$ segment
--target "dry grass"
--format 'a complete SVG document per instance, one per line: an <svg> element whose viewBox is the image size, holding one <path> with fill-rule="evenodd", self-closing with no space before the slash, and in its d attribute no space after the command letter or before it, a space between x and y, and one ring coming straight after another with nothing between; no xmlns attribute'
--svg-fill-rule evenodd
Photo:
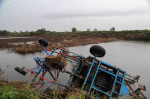
<svg viewBox="0 0 150 99"><path fill-rule="evenodd" d="M45 63L46 63L48 67L54 68L56 67L53 67L53 64L54 62L59 63L64 67L62 68L66 67L67 63L67 61L61 56L55 56L53 55L45 57Z"/></svg>
<svg viewBox="0 0 150 99"><path fill-rule="evenodd" d="M56 40L49 42L49 46L48 46L49 48L56 47L68 47L77 46L91 44L95 44L105 42L115 41L118 39L114 38L103 38L95 37L91 38L89 37L85 38L81 37L74 37L70 38L70 40L66 40L60 41L58 40L54 41ZM18 53L24 54L26 53L30 53L42 51L41 46L38 44L32 45L28 45L27 44L20 46L16 47L14 51Z"/></svg>
<svg viewBox="0 0 150 99"><path fill-rule="evenodd" d="M38 52L42 51L42 49L40 45L38 44L34 45L23 45L14 49L14 51L21 54L30 53Z"/></svg>
<svg viewBox="0 0 150 99"><path fill-rule="evenodd" d="M0 42L0 47L1 49L6 48L11 48L16 46L8 43L2 42Z"/></svg>
<svg viewBox="0 0 150 99"><path fill-rule="evenodd" d="M18 89L22 88L24 86L24 82L21 81L9 82L5 80L0 80L0 86L13 86Z"/></svg>
<svg viewBox="0 0 150 99"><path fill-rule="evenodd" d="M39 36L35 36L28 38L24 38L8 39L0 39L0 48L12 48L15 52L23 54L28 53L38 52L42 50L39 44L35 43L35 45L29 45L24 43L28 42L32 41L33 42L38 41L39 38L43 38L47 40L49 42L49 46L48 46L49 48L56 47L68 47L84 45L91 44L99 43L103 42L107 42L119 40L116 38L107 38L98 36L93 34L94 35L55 35ZM18 42L22 42L25 44L21 45L13 45L9 43L16 43Z"/></svg>

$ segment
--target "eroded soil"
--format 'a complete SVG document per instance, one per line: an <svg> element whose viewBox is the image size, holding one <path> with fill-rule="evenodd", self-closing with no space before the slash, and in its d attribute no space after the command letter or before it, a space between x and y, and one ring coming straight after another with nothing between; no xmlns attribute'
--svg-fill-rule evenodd
<svg viewBox="0 0 150 99"><path fill-rule="evenodd" d="M12 51L19 53L26 54L24 53L29 53L38 52L42 50L39 43L37 42L39 38L43 38L47 40L49 43L49 44L48 48L59 47L63 48L64 47L81 46L79 45L95 44L105 42L109 42L119 40L118 38L108 37L101 37L97 35L66 35L68 36L64 35L49 35L47 36L34 36L26 38L22 38L8 39L0 39L0 46L1 50L3 48L11 48ZM32 42L32 44L27 44L30 42Z"/></svg>

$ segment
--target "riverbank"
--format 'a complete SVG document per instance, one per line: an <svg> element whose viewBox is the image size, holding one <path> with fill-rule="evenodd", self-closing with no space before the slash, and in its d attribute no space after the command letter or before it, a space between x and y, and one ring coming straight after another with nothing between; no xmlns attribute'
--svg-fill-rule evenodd
<svg viewBox="0 0 150 99"><path fill-rule="evenodd" d="M74 32L58 33L60 32L52 33L47 33L40 35L32 35L28 34L28 36L25 32L26 35L20 34L11 35L7 36L1 36L0 39L0 49L8 48L12 50L11 51L23 54L30 53L32 53L42 51L41 47L40 46L37 41L38 41L39 38L43 38L47 40L49 43L49 48L58 47L66 47L79 46L84 45L101 43L106 42L110 42L118 40L126 40L143 41L150 41L150 34L148 30L148 32L143 30L143 31L122 31L116 32L118 31L97 31L93 32L91 31L89 32L85 31L81 32L77 32L73 33Z"/></svg>
<svg viewBox="0 0 150 99"><path fill-rule="evenodd" d="M32 89L28 90L30 89L28 89L24 86L24 82L18 81L13 82L9 82L5 80L0 80L0 99L39 99L40 95L40 94L39 92Z"/></svg>
<svg viewBox="0 0 150 99"><path fill-rule="evenodd" d="M119 40L119 39L111 37L110 38L100 37L95 36L97 35L92 36L94 35L75 35L77 36L69 35L70 36L62 35L51 35L47 36L34 36L27 38L14 38L13 36L13 39L0 39L0 46L1 50L3 48L8 48L15 52L23 54L28 53L30 53L42 51L42 50L39 43L37 42L39 38L43 38L47 40L49 43L49 44L48 48L59 47L63 48L64 47L81 46L81 45L94 44L106 42L110 42L114 41Z"/></svg>
<svg viewBox="0 0 150 99"><path fill-rule="evenodd" d="M55 90L51 90L49 89L44 92L36 90L28 85L21 81L7 82L9 81L4 80L0 80L0 99L85 99L87 97L88 93L85 91L80 90L76 91L72 91L72 92L68 90L61 90L57 91ZM91 96L90 94L91 98L92 99L94 99L94 97L92 93Z"/></svg>

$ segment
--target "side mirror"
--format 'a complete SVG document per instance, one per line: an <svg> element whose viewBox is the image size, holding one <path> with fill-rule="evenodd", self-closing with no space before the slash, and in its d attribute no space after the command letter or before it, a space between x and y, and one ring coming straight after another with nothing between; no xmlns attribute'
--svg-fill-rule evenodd
<svg viewBox="0 0 150 99"><path fill-rule="evenodd" d="M90 53L94 56L99 57L103 57L104 56L106 52L104 48L98 45L93 45L90 49Z"/></svg>
<svg viewBox="0 0 150 99"><path fill-rule="evenodd" d="M49 46L48 45L48 43L45 39L41 38L38 40L39 43L45 47Z"/></svg>

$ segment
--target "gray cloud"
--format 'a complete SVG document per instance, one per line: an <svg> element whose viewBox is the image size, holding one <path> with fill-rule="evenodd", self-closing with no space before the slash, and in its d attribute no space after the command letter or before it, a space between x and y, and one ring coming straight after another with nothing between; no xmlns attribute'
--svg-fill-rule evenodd
<svg viewBox="0 0 150 99"><path fill-rule="evenodd" d="M55 19L62 18L68 18L85 17L96 17L119 16L137 15L150 13L150 8L149 4L146 3L147 0L121 0L123 1L117 0L93 0L81 0L81 2L80 2L77 0L72 0L72 2L69 0L64 0L69 2L66 3L62 2L55 5L57 6L52 5L51 7L52 8L48 10L46 9L44 14L41 16L44 18L49 19L53 18L51 19L57 18ZM56 0L55 3L57 2L58 3L59 0L57 0ZM45 8L47 8L46 6Z"/></svg>
<svg viewBox="0 0 150 99"><path fill-rule="evenodd" d="M2 6L0 10L0 29L4 29L13 31L16 30L20 31L21 30L35 30L41 28L45 28L49 30L64 31L72 30L71 29L72 27L76 27L80 30L85 30L88 28L96 28L101 30L108 29L114 26L119 30L128 29L150 29L150 5L148 0L4 0L0 0L0 5L3 5Z"/></svg>
<svg viewBox="0 0 150 99"><path fill-rule="evenodd" d="M42 16L43 18L47 19L51 19L55 18L53 19L57 18L55 19L62 18L69 18L84 17L104 17L111 16L109 17L114 16L124 16L137 15L148 14L150 11L150 9L142 9L141 8L137 9L128 11L122 11L118 10L120 11L115 10L111 10L104 12L100 12L96 11L98 12L90 11L92 12L88 11L90 12L83 11L75 12L76 11L68 12L69 13L64 12L62 13L63 12L58 13L50 14L49 13Z"/></svg>
<svg viewBox="0 0 150 99"><path fill-rule="evenodd" d="M3 4L3 0L0 0L0 9L2 5Z"/></svg>

